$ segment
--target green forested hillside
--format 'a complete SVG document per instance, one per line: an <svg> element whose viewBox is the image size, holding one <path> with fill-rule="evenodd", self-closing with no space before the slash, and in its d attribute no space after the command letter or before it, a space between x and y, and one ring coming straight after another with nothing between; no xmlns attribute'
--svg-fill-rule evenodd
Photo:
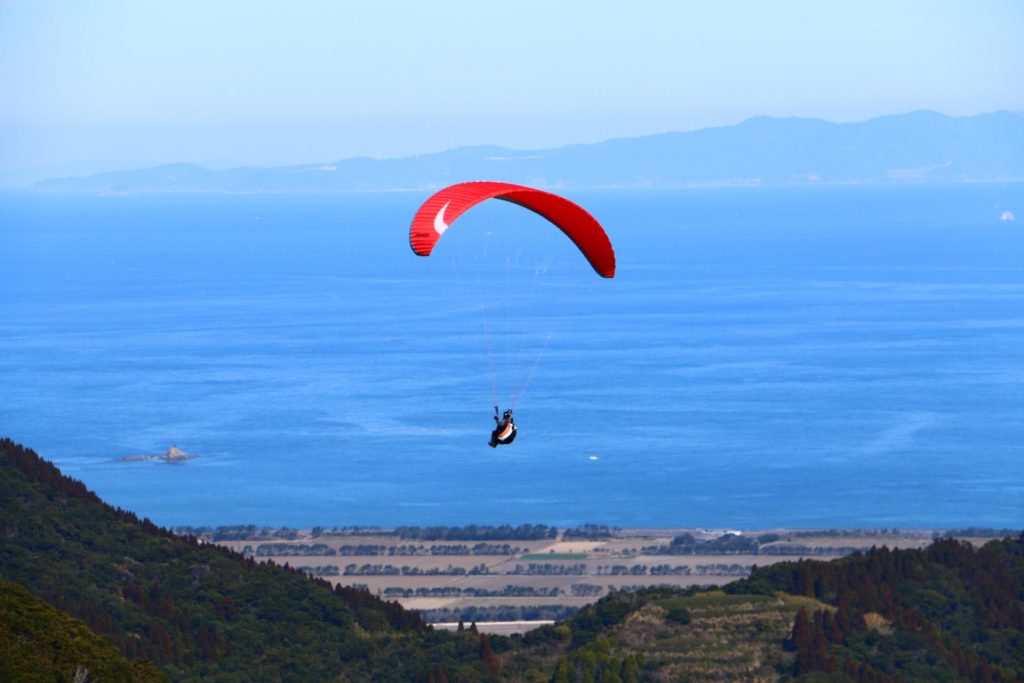
<svg viewBox="0 0 1024 683"><path fill-rule="evenodd" d="M980 548L952 539L939 540L924 550L873 549L865 554L831 562L804 561L779 564L757 570L748 579L729 585L728 590L734 593L770 593L778 591L815 598L835 608L799 612L788 645L796 654L795 674L841 673L864 680L925 680L1024 681L1024 534L1017 538L990 542Z"/></svg>
<svg viewBox="0 0 1024 683"><path fill-rule="evenodd" d="M939 540L924 550L892 550L881 548L833 562L799 561L755 570L751 577L718 590L653 589L612 594L563 623L511 639L500 658L501 671L512 680L553 681L773 681L782 680L850 682L939 681L1024 681L1024 535L976 548L954 539Z"/></svg>
<svg viewBox="0 0 1024 683"><path fill-rule="evenodd" d="M409 681L441 671L470 680L487 680L491 675L480 655L479 644L427 629L417 615L362 591L338 588L282 567L259 564L217 547L178 537L134 515L106 505L79 481L64 476L50 463L9 440L0 440L0 578L22 585L34 595L82 621L129 659L149 660L174 680L262 680L319 681L336 679Z"/></svg>
<svg viewBox="0 0 1024 683"><path fill-rule="evenodd" d="M130 662L120 655L112 645L92 632L80 621L33 597L26 589L11 582L0 580L0 681L32 683L49 683L53 681L103 681L133 683L156 683L169 680L149 663Z"/></svg>
<svg viewBox="0 0 1024 683"><path fill-rule="evenodd" d="M932 681L1024 681L1024 535L1016 539L990 542L980 549L952 539L940 540L924 550L877 549L837 561L798 561L755 570L751 577L718 590L647 589L633 593L614 593L563 623L514 638L501 658L502 671L513 679L544 681L765 681L788 680L849 682Z"/></svg>

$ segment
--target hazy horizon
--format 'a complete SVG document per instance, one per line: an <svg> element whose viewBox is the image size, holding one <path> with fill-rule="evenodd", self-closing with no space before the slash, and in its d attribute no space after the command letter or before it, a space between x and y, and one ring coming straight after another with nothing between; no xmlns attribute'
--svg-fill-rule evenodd
<svg viewBox="0 0 1024 683"><path fill-rule="evenodd" d="M42 178L186 162L214 168L285 165L360 157L395 158L481 144L528 150L732 124L757 116L803 117L846 123L922 109L958 116L1003 110L1024 112L1024 40L1024 5L1002 0L968 6L950 2L863 3L845 7L793 1L769 6L737 1L704 8L657 2L630 8L611 3L522 4L514 14L500 14L461 0L428 7L389 3L369 7L313 1L285 8L273 3L78 3L57 1L0 3L0 89L6 105L0 115L0 186L25 185Z"/></svg>
<svg viewBox="0 0 1024 683"><path fill-rule="evenodd" d="M545 146L528 146L504 145L493 142L483 141L427 150L375 155L369 154L359 154L352 156L324 158L311 158L293 163L271 164L247 164L213 163L205 164L185 159L168 160L156 166L185 164L199 166L212 170L228 170L232 168L253 167L297 166L365 158L380 160L400 160L463 149L479 147L494 147L522 152L541 151L579 145L591 145L618 140L626 140L664 134L688 133L712 129L734 127L756 119L797 120L819 121L839 125L863 123L877 119L892 118L919 113L931 113L949 117L963 118L1008 113L1024 116L1024 111L1006 110L979 111L973 113L957 114L925 109L918 109L905 111L885 113L861 119L843 120L832 120L819 117L803 116L774 116L766 114L755 114L734 122L703 126L693 128L651 131L583 141L572 140ZM123 169L109 169L113 170L135 170L146 167L128 166Z"/></svg>

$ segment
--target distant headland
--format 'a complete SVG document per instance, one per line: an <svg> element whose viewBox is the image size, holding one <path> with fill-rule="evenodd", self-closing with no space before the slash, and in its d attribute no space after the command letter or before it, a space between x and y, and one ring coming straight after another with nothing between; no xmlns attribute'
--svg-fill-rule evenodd
<svg viewBox="0 0 1024 683"><path fill-rule="evenodd" d="M246 167L215 171L187 163L79 177L48 179L35 184L34 189L42 191L124 194L167 192L222 192L229 193L298 192L427 191L469 179L491 179L549 188L656 188L955 182L1024 181L1024 114L1004 111L957 118L925 110L851 123L835 123L817 119L756 117L735 125L658 134L538 150L515 150L493 146L465 147L442 152L395 159L360 158L285 167Z"/></svg>

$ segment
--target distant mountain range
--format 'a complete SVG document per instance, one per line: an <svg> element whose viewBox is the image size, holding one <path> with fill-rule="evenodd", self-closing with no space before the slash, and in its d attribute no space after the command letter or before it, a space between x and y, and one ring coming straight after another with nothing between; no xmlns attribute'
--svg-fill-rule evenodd
<svg viewBox="0 0 1024 683"><path fill-rule="evenodd" d="M767 185L1024 180L1024 114L1001 112L954 118L926 110L854 123L838 124L814 119L757 117L736 125L612 140L600 143L527 151L488 146L465 147L439 153L396 159L355 158L326 163L272 168L246 167L217 171L190 164L177 164L77 178L48 179L35 184L36 190L111 193L191 191L240 192L309 192L400 190L427 190L470 179L499 180L549 188L664 188L712 185Z"/></svg>

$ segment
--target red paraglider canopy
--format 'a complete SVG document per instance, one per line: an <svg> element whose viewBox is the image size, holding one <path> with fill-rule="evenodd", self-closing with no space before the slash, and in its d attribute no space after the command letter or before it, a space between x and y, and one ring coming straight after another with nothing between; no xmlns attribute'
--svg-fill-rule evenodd
<svg viewBox="0 0 1024 683"><path fill-rule="evenodd" d="M478 181L457 184L444 188L425 201L414 217L410 231L410 243L414 252L421 256L429 256L440 237L457 218L477 204L490 199L499 199L520 205L544 217L565 233L581 251L597 273L603 277L612 278L615 274L615 256L610 240L599 222L580 206L558 195L524 186L500 182Z"/></svg>

